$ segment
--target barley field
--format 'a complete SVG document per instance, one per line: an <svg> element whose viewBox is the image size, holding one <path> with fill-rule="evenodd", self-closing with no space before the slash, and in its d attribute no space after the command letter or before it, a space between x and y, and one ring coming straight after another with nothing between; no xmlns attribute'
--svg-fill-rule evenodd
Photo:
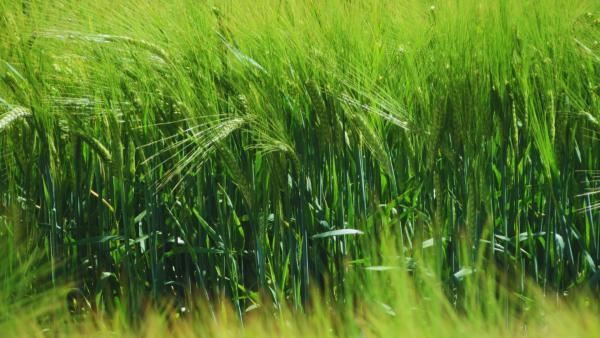
<svg viewBox="0 0 600 338"><path fill-rule="evenodd" d="M597 337L600 333L600 1L595 0L431 0L252 0L0 0L0 336L14 337Z"/></svg>

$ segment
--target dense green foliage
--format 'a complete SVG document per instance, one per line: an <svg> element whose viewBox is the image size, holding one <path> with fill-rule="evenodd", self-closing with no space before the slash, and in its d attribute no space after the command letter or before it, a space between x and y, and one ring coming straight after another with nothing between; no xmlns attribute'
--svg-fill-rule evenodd
<svg viewBox="0 0 600 338"><path fill-rule="evenodd" d="M380 275L436 276L416 289L427 296L428 284L437 285L452 309L476 310L467 281L495 281L524 300L530 280L545 293L561 295L600 282L600 232L594 189L600 164L596 135L600 130L600 3L596 1L445 1L259 1L0 1L0 236L5 258L1 277L7 286L15 274L26 275L33 258L49 270L30 279L18 294L69 285L98 312L113 313L122 307L132 317L149 302L168 300L189 309L199 302L210 304L225 295L238 315L271 302L275 309L310 307L312 288L322 291L330 304L348 304L382 294L374 289L391 282ZM488 290L481 302L503 307L502 293Z"/></svg>

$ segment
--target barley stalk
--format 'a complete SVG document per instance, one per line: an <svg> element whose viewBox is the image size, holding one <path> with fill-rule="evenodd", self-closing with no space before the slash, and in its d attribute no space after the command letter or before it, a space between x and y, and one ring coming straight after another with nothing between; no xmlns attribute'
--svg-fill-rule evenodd
<svg viewBox="0 0 600 338"><path fill-rule="evenodd" d="M548 121L547 121L549 129L551 143L554 145L556 144L556 110L554 94L551 90L548 94L550 98L549 107L547 111Z"/></svg>
<svg viewBox="0 0 600 338"><path fill-rule="evenodd" d="M467 231L468 240L470 244L472 244L472 240L476 238L476 213L477 209L476 204L477 199L475 194L476 190L476 179L475 174L472 172L467 175L467 211L466 217ZM475 165L471 165L472 168L475 169Z"/></svg>

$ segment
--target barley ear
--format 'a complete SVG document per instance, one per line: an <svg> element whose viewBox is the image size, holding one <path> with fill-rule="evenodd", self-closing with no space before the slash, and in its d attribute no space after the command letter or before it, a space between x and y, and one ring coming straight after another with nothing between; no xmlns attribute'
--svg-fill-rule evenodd
<svg viewBox="0 0 600 338"><path fill-rule="evenodd" d="M252 188L246 176L241 168L238 163L236 157L226 145L222 144L217 144L217 150L221 157L225 165L229 171L234 184L240 189L241 193L249 208L252 208L253 204L253 193Z"/></svg>
<svg viewBox="0 0 600 338"><path fill-rule="evenodd" d="M15 107L5 114L0 117L0 132L10 127L14 124L23 119L31 116L31 112L23 107Z"/></svg>
<svg viewBox="0 0 600 338"><path fill-rule="evenodd" d="M72 133L78 137L92 149L101 159L107 163L112 163L112 157L109 150L98 140L87 133L79 131L76 131Z"/></svg>

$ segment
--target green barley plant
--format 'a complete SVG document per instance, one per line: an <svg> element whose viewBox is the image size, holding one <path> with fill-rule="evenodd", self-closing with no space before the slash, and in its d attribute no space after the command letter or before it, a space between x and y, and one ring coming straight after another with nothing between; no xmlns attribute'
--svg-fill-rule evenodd
<svg viewBox="0 0 600 338"><path fill-rule="evenodd" d="M508 335L512 333L592 335L599 331L593 321L600 278L600 237L598 207L600 88L600 4L596 1L431 1L259 0L251 2L223 0L44 1L0 0L0 243L1 298L16 305L0 306L0 323L17 334L78 336L89 333L154 336L150 329L175 335L384 336L396 331L415 336ZM31 300L40 300L40 310L21 319L10 313L27 313ZM26 287L14 292L20 278Z"/></svg>

